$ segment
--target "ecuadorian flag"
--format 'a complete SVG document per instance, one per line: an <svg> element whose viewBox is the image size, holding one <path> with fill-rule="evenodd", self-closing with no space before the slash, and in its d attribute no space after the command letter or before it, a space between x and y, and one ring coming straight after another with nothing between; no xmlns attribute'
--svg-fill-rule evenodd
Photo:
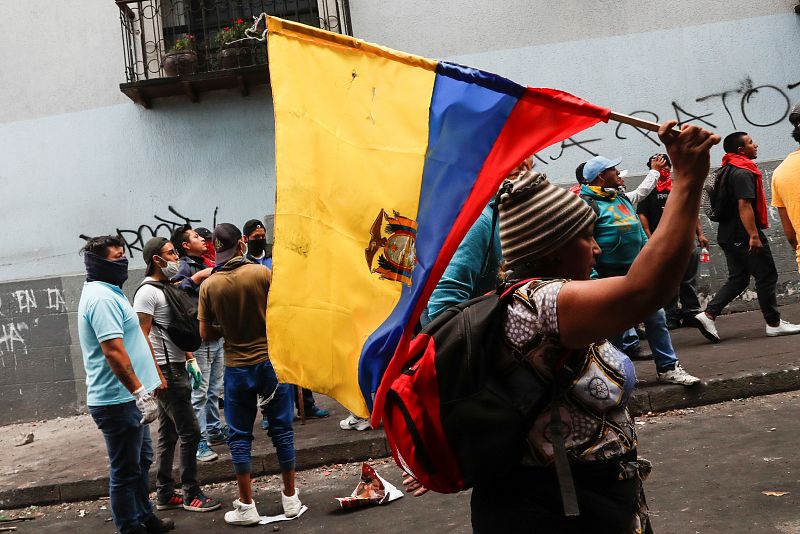
<svg viewBox="0 0 800 534"><path fill-rule="evenodd" d="M527 88L493 74L454 64L430 60L277 18L268 19L268 54L275 115L277 193L273 255L274 268L267 315L270 357L281 380L330 395L360 417L368 417L382 377L391 378L401 363L390 361L398 346L407 343L426 302L459 243L509 172L528 155L609 118L610 111L558 90Z"/></svg>

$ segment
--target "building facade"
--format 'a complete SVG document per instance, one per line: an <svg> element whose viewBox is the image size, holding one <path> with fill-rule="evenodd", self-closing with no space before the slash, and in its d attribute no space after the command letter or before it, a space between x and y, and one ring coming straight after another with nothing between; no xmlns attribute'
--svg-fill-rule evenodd
<svg viewBox="0 0 800 534"><path fill-rule="evenodd" d="M264 10L417 54L485 69L529 85L561 88L619 112L657 121L671 119L703 125L723 134L738 130L749 131L760 146L760 164L768 171L795 147L786 118L791 104L800 100L800 65L794 56L800 47L800 23L795 0L646 2L642 0L487 1L483 0L321 0L305 1L194 0L98 1L0 0L0 62L4 67L4 84L0 84L0 181L3 202L0 249L0 394L9 403L0 423L73 413L84 408L85 388L74 316L82 282L81 236L118 233L125 239L133 269L142 268L141 247L150 236L165 235L184 221L200 227L272 216L275 203L273 112L266 73L267 50L252 44L252 59L223 69L216 35L238 19ZM576 165L595 154L624 158L622 167L640 175L650 154L662 150L654 134L611 123L601 124L537 155L537 165L557 183L571 183ZM191 33L197 41L197 72L176 77L164 73L164 58L177 41ZM781 266L781 300L790 301L797 290L797 273L774 214L770 236ZM717 288L726 271L720 254L712 249L713 262L703 269L701 286L706 295ZM736 304L740 310L756 306L748 293ZM134 287L141 273L134 271L127 286ZM716 163L722 158L719 146L712 155Z"/></svg>

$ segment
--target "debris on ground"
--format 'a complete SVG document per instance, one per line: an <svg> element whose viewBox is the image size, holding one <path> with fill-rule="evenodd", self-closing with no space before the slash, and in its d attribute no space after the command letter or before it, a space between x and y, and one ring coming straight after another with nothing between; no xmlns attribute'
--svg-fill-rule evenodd
<svg viewBox="0 0 800 534"><path fill-rule="evenodd" d="M23 446L32 443L34 440L34 433L32 432L28 432L23 438L21 442L16 445L17 446Z"/></svg>

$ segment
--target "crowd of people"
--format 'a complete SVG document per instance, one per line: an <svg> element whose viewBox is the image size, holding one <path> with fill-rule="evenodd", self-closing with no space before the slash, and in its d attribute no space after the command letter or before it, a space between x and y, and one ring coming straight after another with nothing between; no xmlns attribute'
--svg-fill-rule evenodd
<svg viewBox="0 0 800 534"><path fill-rule="evenodd" d="M691 386L701 381L682 368L668 332L682 326L695 328L713 343L721 341L714 321L754 278L768 337L800 333L800 327L781 319L776 300L777 271L764 231L769 223L761 173L754 162L758 147L746 132L725 136L722 171L717 171L727 215L719 221L717 240L728 265L728 280L702 311L696 285L700 251L710 246L698 217L702 190L710 169L709 151L720 137L692 125L677 131L672 120L658 132L667 153L652 154L646 161L649 172L638 188L627 193L618 160L596 156L576 168L577 185L570 190L552 185L543 174L534 171L533 156L520 163L468 232L429 300L419 324L422 328L448 308L514 281L536 279L517 288L502 324L502 340L543 377L553 379L555 355L566 348L586 356L569 390L541 412L526 438L530 449L513 475L474 485L471 517L476 532L517 531L521 525L538 524L559 532L584 532L604 524L603 532L648 532L649 526L642 483L650 466L636 456L636 428L625 406L637 382L631 359L653 358L659 382ZM225 519L229 524L252 525L261 520L253 498L251 452L256 415L276 448L283 484L281 500L286 517L298 516L302 507L295 479L294 410L313 418L330 414L315 404L313 393L280 383L269 360L266 315L272 260L263 222L253 218L241 227L222 223L213 229L181 227L169 239L155 236L144 245L145 275L130 302L121 289L129 274L122 239L112 235L90 238L82 249L87 275L78 310L80 343L85 360L88 410L105 438L110 466L110 503L115 525L121 533L167 532L175 527L172 520L158 518L153 511L180 508L198 513L219 509L222 503L202 492L196 463L216 460L213 445L228 444L239 493ZM800 262L796 230L800 224L800 149L775 169L771 203L778 208L784 231ZM573 519L561 514L559 482L552 468L554 451L547 432L555 411L571 430L566 441L581 516ZM154 457L148 424L158 419L156 506L149 499L148 473ZM369 423L352 415L340 423L342 429L366 430ZM800 105L790 113L794 139L800 142ZM189 335L182 313L199 322L199 338ZM172 467L177 446L181 489L177 492ZM409 475L407 489L421 495L426 490ZM589 379L603 382L592 387L575 387ZM639 337L646 337L651 353L644 350ZM224 423L218 405L224 396Z"/></svg>

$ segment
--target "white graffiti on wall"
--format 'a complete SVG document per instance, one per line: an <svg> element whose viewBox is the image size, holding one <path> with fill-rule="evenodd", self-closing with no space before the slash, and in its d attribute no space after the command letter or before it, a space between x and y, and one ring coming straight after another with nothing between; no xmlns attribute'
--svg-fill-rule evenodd
<svg viewBox="0 0 800 534"><path fill-rule="evenodd" d="M17 366L17 355L24 355L28 353L32 331L39 323L39 319L42 315L61 314L68 312L68 308L61 288L52 287L40 289L27 288L17 289L4 294L8 295L6 299L0 298L0 316L4 318L0 322L0 368L10 366L12 359L15 370ZM38 307L41 302L44 308Z"/></svg>

